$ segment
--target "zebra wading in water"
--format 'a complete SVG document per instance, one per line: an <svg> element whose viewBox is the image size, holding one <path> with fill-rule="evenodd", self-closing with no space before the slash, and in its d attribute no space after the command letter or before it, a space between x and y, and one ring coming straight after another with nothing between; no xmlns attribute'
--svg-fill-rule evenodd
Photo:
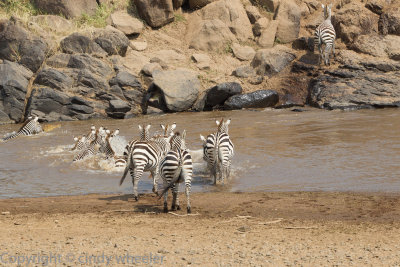
<svg viewBox="0 0 400 267"><path fill-rule="evenodd" d="M174 134L173 131L176 127L176 123L171 126L167 125L162 127L164 131L164 135L153 136L149 141L136 141L133 145L129 152L125 169L122 177L120 181L120 185L122 184L128 172L131 174L133 186L133 194L136 201L138 200L138 193L137 189L139 180L145 171L149 171L153 178L153 192L158 194L158 187L159 165L162 160L170 149L170 140Z"/></svg>
<svg viewBox="0 0 400 267"><path fill-rule="evenodd" d="M217 178L223 184L225 179L229 179L230 175L231 162L234 155L234 146L229 136L228 131L228 127L231 121L229 118L227 121L221 120L222 121L215 120L218 128L216 133L208 135L206 139L202 134L200 137L203 142L203 159L207 162L207 166L211 174L214 181L214 186L217 182Z"/></svg>
<svg viewBox="0 0 400 267"><path fill-rule="evenodd" d="M36 116L32 117L31 115L26 122L23 125L17 132L13 132L3 138L2 140L5 141L15 138L19 136L29 136L37 134L43 132L43 130L39 122L38 121L39 118Z"/></svg>
<svg viewBox="0 0 400 267"><path fill-rule="evenodd" d="M190 197L192 174L193 176L193 167L192 158L187 148L185 143L186 131L183 131L181 136L178 131L171 139L171 149L160 163L160 174L163 179L164 188L159 198L161 198L164 194L164 212L168 212L167 201L168 191L170 187L173 195L171 210L180 210L179 200L178 196L179 190L179 183L185 182L185 192L187 200L187 213L191 213Z"/></svg>
<svg viewBox="0 0 400 267"><path fill-rule="evenodd" d="M104 151L104 148L106 144L107 131L102 127L100 127L96 132L95 130L94 140L90 142L90 144L86 146L74 157L73 161L78 161L82 160L87 157L95 155L98 151Z"/></svg>
<svg viewBox="0 0 400 267"><path fill-rule="evenodd" d="M332 51L334 59L335 57L335 45L336 33L331 21L331 12L332 4L327 5L321 4L324 11L324 21L316 28L314 40L314 47L317 46L320 54L318 62L320 66L321 60L322 58L326 65L330 65L330 55ZM323 44L325 45L325 49L322 48Z"/></svg>
<svg viewBox="0 0 400 267"><path fill-rule="evenodd" d="M91 142L95 140L96 136L96 129L94 125L91 126L91 131L86 135L84 135L80 137L74 137L75 144L71 150L72 151L79 151L87 147Z"/></svg>

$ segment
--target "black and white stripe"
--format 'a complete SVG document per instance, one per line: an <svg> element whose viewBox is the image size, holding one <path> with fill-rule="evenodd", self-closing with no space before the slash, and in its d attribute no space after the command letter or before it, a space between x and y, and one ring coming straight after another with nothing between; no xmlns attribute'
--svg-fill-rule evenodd
<svg viewBox="0 0 400 267"><path fill-rule="evenodd" d="M84 159L90 156L92 156L96 154L100 151L101 152L105 150L107 133L105 129L101 126L95 133L95 137L93 141L88 145L84 147L84 149L79 152L74 158L73 161L79 161Z"/></svg>
<svg viewBox="0 0 400 267"><path fill-rule="evenodd" d="M232 159L234 155L234 146L229 136L228 131L228 126L231 120L224 121L224 118L220 121L216 121L218 128L217 132L209 135L205 139L201 134L200 137L203 142L203 157L206 162L215 184L217 183L217 178L223 184L225 179L229 179Z"/></svg>
<svg viewBox="0 0 400 267"><path fill-rule="evenodd" d="M72 151L79 151L87 147L91 142L95 140L96 136L96 130L94 125L91 126L91 131L86 135L84 135L80 137L74 137L75 144L71 150Z"/></svg>
<svg viewBox="0 0 400 267"><path fill-rule="evenodd" d="M187 213L191 213L190 197L192 174L193 176L193 167L192 158L185 144L186 131L184 131L181 136L178 132L172 137L171 142L171 150L166 154L165 158L161 161L160 166L160 174L163 179L164 187L163 191L160 196L160 199L164 194L164 212L168 212L167 201L168 191L170 187L173 195L171 210L180 210L179 200L178 196L179 190L179 183L185 182L185 191L187 199Z"/></svg>
<svg viewBox="0 0 400 267"><path fill-rule="evenodd" d="M322 8L324 9L324 22L322 23L316 28L314 40L314 47L317 46L319 50L320 55L319 56L319 64L321 63L321 59L323 59L326 65L330 65L330 55L332 51L334 58L335 56L335 45L336 33L331 21L331 13L332 3L327 6L322 4ZM326 45L324 51L323 50L322 45Z"/></svg>
<svg viewBox="0 0 400 267"><path fill-rule="evenodd" d="M164 133L170 133L170 135L164 135L154 136L148 141L136 141L131 148L128 155L127 159L127 163L122 177L120 181L120 185L122 184L129 170L132 178L133 188L133 192L135 200L138 200L138 193L137 191L138 183L144 171L149 171L153 178L153 192L157 193L159 170L159 164L166 154L170 149L170 140L173 134L173 131L176 126L174 123L173 127L167 126L164 131Z"/></svg>
<svg viewBox="0 0 400 267"><path fill-rule="evenodd" d="M15 138L19 136L28 136L37 134L43 132L43 130L39 122L38 121L39 118L37 116L33 117L30 116L26 122L23 125L17 132L14 132L4 137L2 140L5 141Z"/></svg>

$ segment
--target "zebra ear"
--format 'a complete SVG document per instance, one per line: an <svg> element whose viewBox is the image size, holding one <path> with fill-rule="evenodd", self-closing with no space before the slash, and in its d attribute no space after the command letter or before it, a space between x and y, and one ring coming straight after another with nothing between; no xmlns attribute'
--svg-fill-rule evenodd
<svg viewBox="0 0 400 267"><path fill-rule="evenodd" d="M86 138L84 135L81 140L83 141L81 142L85 142Z"/></svg>
<svg viewBox="0 0 400 267"><path fill-rule="evenodd" d="M75 137L73 138L76 143L78 140L78 139L79 138Z"/></svg>
<svg viewBox="0 0 400 267"><path fill-rule="evenodd" d="M324 4L321 5L323 10L324 8L325 10L325 5Z"/></svg>
<svg viewBox="0 0 400 267"><path fill-rule="evenodd" d="M149 125L146 126L146 130L149 131L151 127L150 123Z"/></svg>
<svg viewBox="0 0 400 267"><path fill-rule="evenodd" d="M185 129L182 133L182 139L184 140L186 136L186 131Z"/></svg>
<svg viewBox="0 0 400 267"><path fill-rule="evenodd" d="M165 125L161 124L160 123L160 127L161 127L164 132L165 130Z"/></svg>
<svg viewBox="0 0 400 267"><path fill-rule="evenodd" d="M110 134L111 133L109 129L108 128L105 132L107 133L105 134Z"/></svg>
<svg viewBox="0 0 400 267"><path fill-rule="evenodd" d="M95 126L93 125L91 125L91 130L95 130Z"/></svg>
<svg viewBox="0 0 400 267"><path fill-rule="evenodd" d="M206 138L202 135L200 133L200 139L204 142L206 142Z"/></svg>
<svg viewBox="0 0 400 267"><path fill-rule="evenodd" d="M175 122L171 125L171 131L173 131L176 127L177 126Z"/></svg>
<svg viewBox="0 0 400 267"><path fill-rule="evenodd" d="M220 125L220 121L216 120L217 127L218 126Z"/></svg>
<svg viewBox="0 0 400 267"><path fill-rule="evenodd" d="M143 129L141 125L138 125L139 130L142 131Z"/></svg>
<svg viewBox="0 0 400 267"><path fill-rule="evenodd" d="M331 2L328 6L329 10L330 9L332 8L332 4Z"/></svg>
<svg viewBox="0 0 400 267"><path fill-rule="evenodd" d="M230 120L232 119L228 119L226 122L227 127L230 123L232 121Z"/></svg>

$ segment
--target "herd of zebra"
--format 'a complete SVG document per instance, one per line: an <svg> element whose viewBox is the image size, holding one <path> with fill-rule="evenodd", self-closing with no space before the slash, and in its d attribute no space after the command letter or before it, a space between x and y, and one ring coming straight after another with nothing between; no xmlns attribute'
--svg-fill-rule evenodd
<svg viewBox="0 0 400 267"><path fill-rule="evenodd" d="M75 153L72 161L79 161L95 155L102 155L107 159L113 160L116 167L125 167L120 183L121 186L129 171L132 178L134 199L138 201L138 184L144 172L150 172L153 179L153 190L160 198L164 195L164 212L168 212L167 199L169 188L173 194L171 210L180 210L178 195L179 191L179 183L184 183L187 202L187 213L191 213L190 196L193 167L191 151L186 147L186 129L181 133L175 130L178 125L174 124L161 125L162 133L150 135L151 125L138 125L140 138L132 140L126 145L122 155L116 155L111 141L119 136L119 130L110 131L104 127L91 126L90 132L79 137L74 137L75 142L71 150ZM229 179L232 159L234 155L234 146L228 134L230 119L216 120L217 127L216 132L210 134L206 137L200 135L203 145L203 157L211 174L214 185L219 181L223 184L225 180ZM18 131L7 135L2 140L6 141L21 135L34 135L43 131L37 117L30 117ZM163 189L160 195L158 192L158 179L161 175L163 182Z"/></svg>

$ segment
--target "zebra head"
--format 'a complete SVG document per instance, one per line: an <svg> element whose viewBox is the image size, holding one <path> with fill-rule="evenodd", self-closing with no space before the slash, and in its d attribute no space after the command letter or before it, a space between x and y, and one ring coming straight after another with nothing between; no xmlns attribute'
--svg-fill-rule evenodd
<svg viewBox="0 0 400 267"><path fill-rule="evenodd" d="M148 125L144 127L144 125L142 126L143 125L138 125L140 133L140 140L145 141L149 141L150 139L149 131L151 127L151 126L149 123Z"/></svg>
<svg viewBox="0 0 400 267"><path fill-rule="evenodd" d="M228 129L229 131L228 127L231 121L231 119L226 120L225 122L223 118L222 117L221 121L216 120L216 125L217 123L218 128L217 132L221 133L225 133L228 134Z"/></svg>
<svg viewBox="0 0 400 267"><path fill-rule="evenodd" d="M164 136L169 136L174 135L174 134L173 130L174 131L176 127L177 126L175 122L171 125L167 124L167 125L160 124L162 125L160 125L164 132Z"/></svg>
<svg viewBox="0 0 400 267"><path fill-rule="evenodd" d="M186 135L186 131L185 129L181 135L179 132L177 132L172 136L170 142L172 151L173 150L185 150L186 148L185 139Z"/></svg>
<svg viewBox="0 0 400 267"><path fill-rule="evenodd" d="M329 19L330 21L331 17L331 14L332 4L326 5L322 4L322 7L324 11L324 18L325 20Z"/></svg>

